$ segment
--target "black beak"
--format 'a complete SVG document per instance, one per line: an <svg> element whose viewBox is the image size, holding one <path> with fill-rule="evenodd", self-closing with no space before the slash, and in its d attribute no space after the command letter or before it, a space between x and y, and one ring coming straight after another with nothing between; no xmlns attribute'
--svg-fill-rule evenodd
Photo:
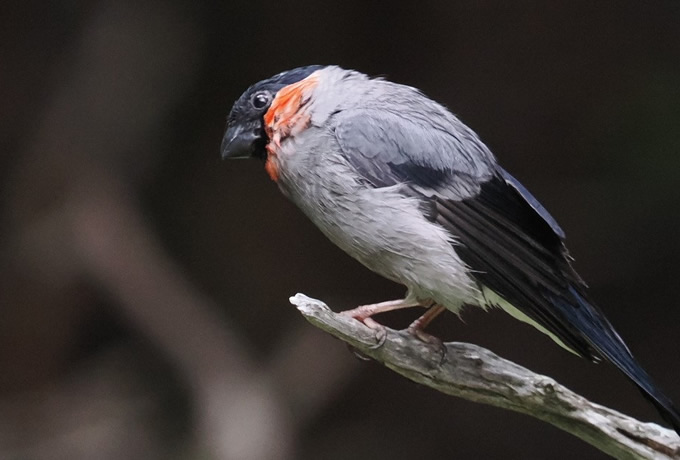
<svg viewBox="0 0 680 460"><path fill-rule="evenodd" d="M236 124L228 126L222 141L221 148L221 155L223 159L230 159L249 158L253 157L256 149L256 145L261 136L256 128L241 124Z"/></svg>

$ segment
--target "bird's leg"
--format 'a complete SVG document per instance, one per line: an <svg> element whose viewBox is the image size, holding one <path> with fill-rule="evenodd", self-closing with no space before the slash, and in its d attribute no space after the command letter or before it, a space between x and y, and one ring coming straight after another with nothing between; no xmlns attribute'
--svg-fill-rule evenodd
<svg viewBox="0 0 680 460"><path fill-rule="evenodd" d="M344 315L356 319L371 328L376 329L376 326L383 327L370 317L376 314L401 309L419 306L422 306L420 301L413 299L401 299L399 300L395 300L360 306L353 309L340 312Z"/></svg>
<svg viewBox="0 0 680 460"><path fill-rule="evenodd" d="M361 322L368 327L376 331L376 337L378 341L378 346L382 345L384 341L386 333L383 325L372 319L373 315L380 313L401 309L419 306L423 306L420 301L413 299L401 299L360 306L353 309L341 312L341 314L355 319Z"/></svg>
<svg viewBox="0 0 680 460"><path fill-rule="evenodd" d="M445 310L444 306L434 304L426 312L410 324L406 330L409 333L417 337L424 342L444 347L440 339L432 335L425 332L424 330L432 321L435 318Z"/></svg>

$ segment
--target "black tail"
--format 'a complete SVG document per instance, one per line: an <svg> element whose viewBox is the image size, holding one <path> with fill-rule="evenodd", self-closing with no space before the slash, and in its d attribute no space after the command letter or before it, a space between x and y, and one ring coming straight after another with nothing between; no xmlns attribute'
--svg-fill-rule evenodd
<svg viewBox="0 0 680 460"><path fill-rule="evenodd" d="M673 403L654 383L651 378L637 362L623 341L600 311L588 302L573 289L570 290L579 303L578 308L572 310L575 314L570 318L586 340L598 354L610 361L630 379L640 389L643 394L656 408L665 421L669 423L678 434L680 434L680 413Z"/></svg>

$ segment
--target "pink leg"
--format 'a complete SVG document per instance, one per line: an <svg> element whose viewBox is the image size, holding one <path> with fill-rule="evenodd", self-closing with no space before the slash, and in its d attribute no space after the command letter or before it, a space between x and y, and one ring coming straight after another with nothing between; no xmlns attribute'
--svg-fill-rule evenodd
<svg viewBox="0 0 680 460"><path fill-rule="evenodd" d="M442 343L440 339L425 332L424 329L440 314L445 310L445 307L438 305L433 305L421 316L414 321L407 329L407 332L417 337L422 341L442 346Z"/></svg>
<svg viewBox="0 0 680 460"><path fill-rule="evenodd" d="M402 300L396 300L367 305L363 305L353 309L341 312L341 314L355 319L361 322L368 327L376 331L376 339L377 341L376 348L382 346L386 337L385 327L370 317L376 314L399 309L421 306L421 301L413 300L400 299ZM354 353L363 359L366 359L359 354Z"/></svg>
<svg viewBox="0 0 680 460"><path fill-rule="evenodd" d="M353 309L341 312L341 314L351 317L363 323L367 326L373 329L381 329L383 326L371 318L373 315L389 311L413 307L422 306L422 302L415 300L410 300L402 299L400 300L394 300L367 305L363 305Z"/></svg>

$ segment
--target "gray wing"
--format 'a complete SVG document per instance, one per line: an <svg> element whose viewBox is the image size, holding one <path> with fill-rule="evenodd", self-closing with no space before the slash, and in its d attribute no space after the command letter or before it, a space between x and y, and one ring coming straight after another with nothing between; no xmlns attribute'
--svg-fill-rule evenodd
<svg viewBox="0 0 680 460"><path fill-rule="evenodd" d="M482 185L497 175L523 199L549 226L563 240L565 235L556 221L532 194L517 180L497 164L495 158L474 132L456 118L447 113L431 112L432 118L426 119L420 114L398 114L384 110L371 109L342 111L334 117L334 132L341 148L350 164L375 187L384 187L405 183L425 194L435 194L455 200L478 195Z"/></svg>
<svg viewBox="0 0 680 460"><path fill-rule="evenodd" d="M383 187L406 183L416 189L427 193L429 189L454 200L473 195L478 191L480 182L491 178L495 160L487 148L470 129L449 114L450 119L439 113L431 113L432 119L421 119L419 114L398 113L374 109L342 111L334 116L335 135L343 152L352 166L375 187Z"/></svg>

